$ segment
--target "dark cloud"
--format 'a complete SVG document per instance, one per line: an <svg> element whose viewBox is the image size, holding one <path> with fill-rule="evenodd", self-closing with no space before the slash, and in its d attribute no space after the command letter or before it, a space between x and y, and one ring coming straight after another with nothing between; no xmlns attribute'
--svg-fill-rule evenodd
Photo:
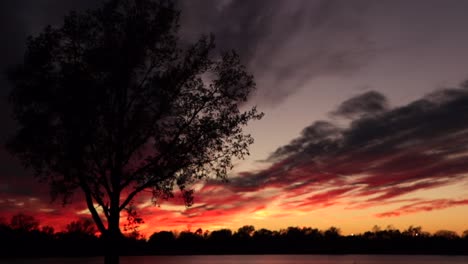
<svg viewBox="0 0 468 264"><path fill-rule="evenodd" d="M18 0L16 1L0 1L0 32L3 41L0 42L0 50L2 59L0 61L0 120L2 129L0 129L0 194L0 213L3 217L8 218L15 213L22 212L35 215L43 222L47 219L48 224L56 224L57 227L73 219L75 206L62 210L59 217L55 216L51 217L51 214L56 214L55 209L51 209L50 198L47 186L34 181L31 172L23 168L18 160L7 153L3 146L10 134L14 132L16 125L12 118L12 114L7 99L10 90L10 86L5 77L4 73L7 68L14 64L20 63L25 50L27 37L36 34L47 25L60 23L64 15L72 9L81 9L90 7L97 2L89 0L83 1L61 0Z"/></svg>
<svg viewBox="0 0 468 264"><path fill-rule="evenodd" d="M87 0L78 1L68 0L19 0L15 1L0 1L0 33L5 41L0 41L0 51L2 55L2 59L0 63L2 70L10 64L20 62L24 52L26 40L28 36L38 34L46 25L56 25L62 22L64 16L72 10L81 10L94 7L101 1ZM3 96L8 90L3 82L0 90ZM2 81L4 81L4 77L2 73Z"/></svg>
<svg viewBox="0 0 468 264"><path fill-rule="evenodd" d="M91 8L99 3L99 1L89 0L80 1L66 0L18 0L16 1L0 1L0 33L3 41L0 41L0 50L1 54L0 67L0 120L1 124L0 135L0 184L2 187L2 194L0 198L7 199L13 199L19 195L25 195L39 197L46 202L51 200L48 196L47 188L38 188L38 183L33 180L31 172L24 169L19 162L19 161L6 152L3 146L6 140L15 130L16 124L13 120L11 110L7 98L11 88L5 77L4 73L7 68L13 65L21 62L26 46L26 40L28 36L38 34L47 24L56 25L62 22L63 17L71 10L80 10ZM0 211L5 212L2 208L0 204Z"/></svg>
<svg viewBox="0 0 468 264"><path fill-rule="evenodd" d="M216 35L218 46L222 49L235 49L240 53L241 57L257 77L259 100L264 103L278 103L299 89L309 80L323 76L338 76L353 73L368 62L374 55L375 49L362 20L371 4L369 1L354 1L318 0L299 0L287 1L275 0L271 1L227 0L223 1L180 1L183 10L182 23L182 34L195 39L199 34L212 32Z"/></svg>
<svg viewBox="0 0 468 264"><path fill-rule="evenodd" d="M94 6L100 1L86 0L82 1L64 0L19 0L15 1L0 1L0 34L4 40L0 42L0 51L1 55L0 66L0 120L2 124L2 129L0 129L0 144L3 144L8 137L14 130L16 125L11 116L12 114L7 99L10 90L10 86L4 73L7 68L13 65L21 62L25 50L27 37L31 35L35 35L48 25L55 25L61 23L63 16L72 10L83 10ZM0 163L6 162L6 159L1 159ZM0 164L0 167L8 165Z"/></svg>
<svg viewBox="0 0 468 264"><path fill-rule="evenodd" d="M341 129L329 122L325 121L318 121L307 127L301 132L301 136L297 138L290 142L290 144L280 147L271 155L270 160L274 160L300 151L304 151L307 149L313 152L322 152L328 149L333 147L338 138L341 137Z"/></svg>
<svg viewBox="0 0 468 264"><path fill-rule="evenodd" d="M342 102L339 106L336 111L332 112L332 116L343 117L352 119L372 116L377 115L385 111L387 111L389 106L386 97L379 93L374 91L370 91Z"/></svg>
<svg viewBox="0 0 468 264"><path fill-rule="evenodd" d="M347 100L341 104L335 112L345 115L352 113L354 118L348 127L340 128L327 121L318 121L303 130L300 136L284 146L278 148L268 159L274 163L271 167L260 172L242 175L231 182L230 188L239 191L252 192L268 188L278 188L285 192L283 206L306 210L310 210L335 204L345 197L351 209L355 200L359 200L359 209L402 200L403 195L459 183L465 180L468 169L468 121L468 88L463 88L441 89L407 105L390 109L384 96L376 92L369 92ZM443 206L433 206L434 210L447 208ZM403 208L399 211L408 212L412 210Z"/></svg>

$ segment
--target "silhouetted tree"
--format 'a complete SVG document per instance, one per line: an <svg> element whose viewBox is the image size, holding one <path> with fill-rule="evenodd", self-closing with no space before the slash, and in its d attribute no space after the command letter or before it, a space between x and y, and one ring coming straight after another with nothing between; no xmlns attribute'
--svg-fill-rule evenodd
<svg viewBox="0 0 468 264"><path fill-rule="evenodd" d="M232 166L232 158L244 158L253 139L241 129L251 120L262 118L255 108L239 110L254 89L253 77L247 73L234 52L213 56L214 42L212 37L204 37L189 47L180 47L177 36L179 14L172 1L130 0L110 0L97 10L80 13L73 12L65 17L64 24L58 28L48 26L36 37L29 37L23 63L9 70L8 77L13 86L10 98L19 128L8 144L9 150L20 158L25 165L33 168L39 178L50 183L53 198L62 197L65 204L77 189L81 189L96 226L105 238L109 238L111 252L119 252L112 243L122 237L120 227L120 214L141 191L149 189L155 202L172 197L177 186L188 206L193 202L191 185L196 181L212 175L224 180ZM105 219L101 219L95 204L101 208Z"/></svg>
<svg viewBox="0 0 468 264"><path fill-rule="evenodd" d="M254 232L253 237L259 239L263 239L261 240L267 239L273 236L273 231L263 228Z"/></svg>
<svg viewBox="0 0 468 264"><path fill-rule="evenodd" d="M448 230L439 230L435 232L433 236L446 239L455 239L459 238L458 234L454 231Z"/></svg>
<svg viewBox="0 0 468 264"><path fill-rule="evenodd" d="M404 230L402 233L403 236L412 237L425 237L429 235L427 232L422 231L422 227L420 226L416 226L416 227L411 225L411 226L408 227L408 229Z"/></svg>
<svg viewBox="0 0 468 264"><path fill-rule="evenodd" d="M179 246L177 250L179 250L185 248L190 248L195 252L202 248L203 237L200 235L196 233L189 231L181 231L177 237L177 241Z"/></svg>
<svg viewBox="0 0 468 264"><path fill-rule="evenodd" d="M254 244L257 249L264 249L263 253L277 253L277 251L275 251L277 244L278 232L276 231L272 231L264 228L260 228L262 229L257 230L253 233L252 240Z"/></svg>
<svg viewBox="0 0 468 264"><path fill-rule="evenodd" d="M199 236L203 236L204 234L203 235L203 230L200 228L198 228L195 232L195 234Z"/></svg>
<svg viewBox="0 0 468 264"><path fill-rule="evenodd" d="M324 232L324 235L325 237L330 239L337 238L340 236L340 232L341 232L339 228L333 226L331 227Z"/></svg>
<svg viewBox="0 0 468 264"><path fill-rule="evenodd" d="M151 235L149 239L149 242L152 243L158 241L162 242L163 243L173 243L171 242L175 241L175 235L172 233L174 232L166 231L159 231L161 232L156 232Z"/></svg>
<svg viewBox="0 0 468 264"><path fill-rule="evenodd" d="M316 228L307 227L303 227L303 231L308 238L312 240L316 240L322 237L322 234L320 230Z"/></svg>
<svg viewBox="0 0 468 264"><path fill-rule="evenodd" d="M235 247L232 246L233 242L233 232L229 229L224 228L224 229L215 230L210 233L207 239L209 246L218 254L222 253L223 254L227 254L232 252L232 251Z"/></svg>
<svg viewBox="0 0 468 264"><path fill-rule="evenodd" d="M55 232L55 229L53 227L49 226L44 226L41 228L41 232L49 236L53 236Z"/></svg>
<svg viewBox="0 0 468 264"><path fill-rule="evenodd" d="M463 231L462 236L464 239L468 239L468 230L464 230L466 231Z"/></svg>
<svg viewBox="0 0 468 264"><path fill-rule="evenodd" d="M232 231L229 229L219 229L221 230L216 230L210 233L210 234L209 238L214 241L220 242L229 240L232 236Z"/></svg>
<svg viewBox="0 0 468 264"><path fill-rule="evenodd" d="M95 235L97 231L95 226L92 220L91 219L83 218L85 219L80 219L76 221L70 222L72 223L67 224L66 228L66 232L70 234L78 234L88 236L93 236Z"/></svg>
<svg viewBox="0 0 468 264"><path fill-rule="evenodd" d="M148 241L148 242L150 246L155 252L162 253L166 253L172 249L174 249L175 241L176 239L174 233L169 231L159 231L161 232L156 232L151 235Z"/></svg>
<svg viewBox="0 0 468 264"><path fill-rule="evenodd" d="M265 229L254 231L252 236L238 236L242 232L251 230L250 226L245 226L244 231L234 233L228 229L215 230L210 234L200 229L194 232L184 231L177 236L172 232L164 231L153 233L148 241L140 239L126 239L122 241L123 246L120 252L122 255L171 254L431 254L468 255L468 239L459 237L452 231L438 231L431 235L427 233L421 236L414 236L403 234L397 229L393 229L367 231L363 234L343 236L335 228L324 231L315 228L305 227L289 227L276 232ZM19 232L4 224L0 224L0 242L2 246L0 257L8 257L86 256L96 256L103 253L99 250L106 241L100 240L84 228L81 220L69 225L66 233L61 232L54 234L48 231L33 230L26 232ZM332 235L324 236L325 231L331 231ZM421 231L419 227L412 227L408 229ZM23 251L26 246L28 251Z"/></svg>
<svg viewBox="0 0 468 264"><path fill-rule="evenodd" d="M251 225L245 225L241 227L240 227L236 233L237 236L242 239L245 238L249 238L253 235L255 231L255 227Z"/></svg>
<svg viewBox="0 0 468 264"><path fill-rule="evenodd" d="M378 233L382 231L381 227L377 225L374 225L372 229L373 234L374 233Z"/></svg>
<svg viewBox="0 0 468 264"><path fill-rule="evenodd" d="M18 213L20 214L13 215L11 219L10 226L12 229L23 232L30 232L34 230L39 230L39 222L35 217L30 215L26 215L22 213Z"/></svg>
<svg viewBox="0 0 468 264"><path fill-rule="evenodd" d="M127 222L124 226L124 231L129 232L125 235L129 238L134 239L144 239L143 235L140 234L139 230L139 226L144 223L144 221L138 214L135 206L132 205L128 207L125 210L127 214Z"/></svg>

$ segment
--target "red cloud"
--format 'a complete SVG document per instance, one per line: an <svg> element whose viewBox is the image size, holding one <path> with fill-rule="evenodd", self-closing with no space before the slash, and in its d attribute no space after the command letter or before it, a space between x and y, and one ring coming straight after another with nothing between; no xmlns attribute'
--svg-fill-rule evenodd
<svg viewBox="0 0 468 264"><path fill-rule="evenodd" d="M377 214L376 216L380 218L387 217L393 217L425 211L429 211L443 209L451 207L464 205L468 205L468 199L462 200L439 199L437 200L422 201L406 205L399 208L394 211L390 211Z"/></svg>

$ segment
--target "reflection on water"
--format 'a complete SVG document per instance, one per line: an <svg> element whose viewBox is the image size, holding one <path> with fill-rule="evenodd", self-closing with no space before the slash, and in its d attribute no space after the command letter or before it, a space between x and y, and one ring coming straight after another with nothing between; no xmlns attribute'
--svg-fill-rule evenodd
<svg viewBox="0 0 468 264"><path fill-rule="evenodd" d="M156 256L124 257L121 258L121 264L157 264L161 263L166 264L257 264L404 264L408 263L415 264L468 264L468 256L434 256L422 255L415 256L411 255L224 255L214 256L210 256ZM103 264L103 258L89 258L67 259L34 259L0 260L0 264L74 264L82 263L83 264Z"/></svg>

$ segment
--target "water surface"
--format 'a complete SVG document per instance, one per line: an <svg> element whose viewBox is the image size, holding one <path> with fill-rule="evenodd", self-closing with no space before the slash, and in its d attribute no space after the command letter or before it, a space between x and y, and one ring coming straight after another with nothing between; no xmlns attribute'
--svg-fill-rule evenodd
<svg viewBox="0 0 468 264"><path fill-rule="evenodd" d="M468 264L468 256L450 256L416 255L199 255L195 256L151 256L121 257L121 264L196 264L401 264L405 263L412 264ZM103 264L103 258L81 258L71 259L73 258L29 259L0 260L0 264L91 264Z"/></svg>

